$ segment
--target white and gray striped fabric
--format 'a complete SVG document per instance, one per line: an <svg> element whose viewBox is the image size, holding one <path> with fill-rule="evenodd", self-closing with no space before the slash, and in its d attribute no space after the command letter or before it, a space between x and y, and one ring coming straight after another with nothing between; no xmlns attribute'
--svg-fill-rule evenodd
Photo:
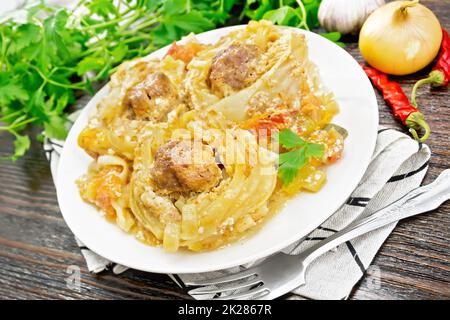
<svg viewBox="0 0 450 320"><path fill-rule="evenodd" d="M362 180L345 204L319 227L305 238L290 246L283 251L287 253L295 254L341 229L356 219L366 216L394 201L420 185L428 168L428 162L431 154L428 146L418 143L405 134L391 128L382 127L378 132L377 145L371 162ZM314 299L346 299L357 282L367 271L373 259L383 243L395 227L394 223L383 228L376 230L346 243L320 257L308 268L306 276L306 284L292 292L300 297ZM110 268L116 274L124 272L127 268L109 261L86 248L81 242L76 240L86 261L88 270L93 273L99 273ZM175 275L169 275L179 286L184 287L183 282L192 279L203 279L241 270L250 266L246 265L231 269L208 273ZM47 139L44 144L44 149L50 162L51 169L54 179L57 173L56 169L63 142ZM381 277L383 270L375 270ZM379 284L374 283L374 289ZM74 113L72 120L77 117ZM209 297L201 296L196 299Z"/></svg>

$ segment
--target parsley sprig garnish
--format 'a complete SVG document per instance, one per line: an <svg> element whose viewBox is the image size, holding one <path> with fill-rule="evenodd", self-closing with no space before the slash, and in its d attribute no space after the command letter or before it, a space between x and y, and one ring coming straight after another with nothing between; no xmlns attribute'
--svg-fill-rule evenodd
<svg viewBox="0 0 450 320"><path fill-rule="evenodd" d="M279 164L278 173L280 178L284 185L287 185L292 182L298 173L298 171L308 163L310 158L322 158L324 154L324 145L322 144L310 143L304 140L291 130L289 129L284 129L278 133L278 138L279 144L286 149L290 149L290 151L279 154Z"/></svg>

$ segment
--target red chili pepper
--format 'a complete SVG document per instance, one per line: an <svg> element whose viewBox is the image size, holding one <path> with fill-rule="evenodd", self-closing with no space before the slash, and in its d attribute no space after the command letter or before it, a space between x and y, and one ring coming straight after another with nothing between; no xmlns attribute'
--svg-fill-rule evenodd
<svg viewBox="0 0 450 320"><path fill-rule="evenodd" d="M441 48L439 56L437 62L435 66L427 78L420 80L415 84L412 90L411 99L411 103L416 107L416 93L418 88L424 84L430 83L433 86L441 86L443 87L448 85L450 78L450 39L448 34L446 30L442 28L442 37Z"/></svg>
<svg viewBox="0 0 450 320"><path fill-rule="evenodd" d="M423 115L416 107L409 103L408 98L398 83L389 80L386 74L379 71L373 68L361 65L366 74L372 82L375 87L382 92L384 99L390 106L395 117L399 119L402 123L408 127L410 132L417 141L424 142L429 137L430 131L430 127L426 122ZM417 133L417 130L421 129L422 128L426 131L420 139Z"/></svg>

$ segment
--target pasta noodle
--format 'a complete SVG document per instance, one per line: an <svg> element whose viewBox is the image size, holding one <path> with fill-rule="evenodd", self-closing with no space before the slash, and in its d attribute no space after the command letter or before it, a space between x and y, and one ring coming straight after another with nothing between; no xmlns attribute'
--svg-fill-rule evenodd
<svg viewBox="0 0 450 320"><path fill-rule="evenodd" d="M339 110L333 95L322 87L317 69L309 60L307 47L304 36L291 30L277 27L266 21L252 22L244 29L232 32L213 45L202 45L191 35L187 40L187 45L175 45L163 59L142 58L123 63L112 77L108 95L98 104L96 112L78 138L78 143L94 160L87 173L77 181L81 197L99 208L107 219L115 223L124 231L135 235L137 239L151 245L160 245L169 252L185 249L193 251L210 250L221 247L249 235L257 230L291 197L301 191L318 192L325 181L326 175L323 167L339 159L343 146L343 136L328 124ZM291 129L307 141L323 144L326 152L323 159L312 159L300 170L292 183L284 187L278 178L278 150L270 133L258 134L261 128L267 130Z"/></svg>

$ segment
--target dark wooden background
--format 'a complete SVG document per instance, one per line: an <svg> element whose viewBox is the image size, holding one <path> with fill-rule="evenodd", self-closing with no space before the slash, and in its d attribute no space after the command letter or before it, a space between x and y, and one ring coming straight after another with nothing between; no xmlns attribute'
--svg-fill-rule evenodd
<svg viewBox="0 0 450 320"><path fill-rule="evenodd" d="M0 161L0 298L9 299L171 299L189 298L185 292L174 284L168 276L131 270L117 276L108 271L99 275L89 274L73 237L61 216L49 167L40 144L34 141L30 152L16 163ZM366 274L353 291L350 299L450 299L450 205L448 201L436 211L400 222L398 226L383 246ZM433 130L428 143L433 153L425 183L432 181L442 170L450 167L450 113L448 89L431 89L424 87L417 98ZM450 30L450 0L423 0L422 3L434 11L444 27ZM71 264L81 267L81 291L71 290L66 287L67 269ZM397 79L408 94L414 82L428 74L429 68L418 73ZM402 128L392 117L379 95L380 123ZM6 156L12 152L12 140L10 135L0 133L0 156ZM362 61L356 43L349 43L346 48L358 61ZM282 298L296 299L291 294Z"/></svg>

